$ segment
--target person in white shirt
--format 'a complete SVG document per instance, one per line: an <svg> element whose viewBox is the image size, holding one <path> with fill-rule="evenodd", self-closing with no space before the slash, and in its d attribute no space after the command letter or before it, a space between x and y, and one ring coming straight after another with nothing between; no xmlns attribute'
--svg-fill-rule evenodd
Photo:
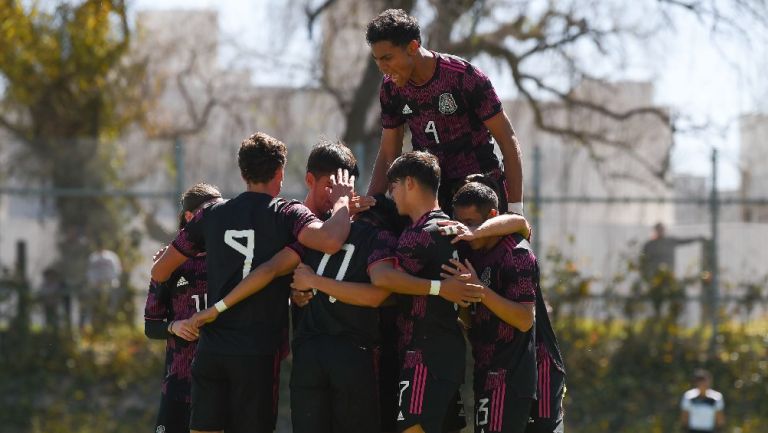
<svg viewBox="0 0 768 433"><path fill-rule="evenodd" d="M724 409L724 400L722 394L710 388L711 380L711 376L708 371L701 369L697 369L694 373L694 380L695 388L686 391L681 401L681 421L684 428L690 433L712 433L723 427L725 422Z"/></svg>
<svg viewBox="0 0 768 433"><path fill-rule="evenodd" d="M97 241L96 250L89 255L86 276L88 290L79 299L81 315L80 322L81 327L87 324L96 327L101 326L105 318L103 317L108 311L113 312L117 311L122 294L120 290L120 278L122 271L120 259L116 253L104 247L101 241Z"/></svg>

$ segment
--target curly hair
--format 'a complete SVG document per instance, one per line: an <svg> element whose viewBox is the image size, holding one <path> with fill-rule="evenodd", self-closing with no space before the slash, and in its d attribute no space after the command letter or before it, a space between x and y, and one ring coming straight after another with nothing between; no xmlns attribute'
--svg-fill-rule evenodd
<svg viewBox="0 0 768 433"><path fill-rule="evenodd" d="M366 31L366 39L369 45L382 41L387 41L397 46L404 46L415 40L421 43L421 39L420 28L417 20L401 9L387 9L368 23Z"/></svg>
<svg viewBox="0 0 768 433"><path fill-rule="evenodd" d="M243 178L250 183L266 183L273 179L277 170L285 165L287 157L287 152L286 145L277 139L262 132L256 132L242 142L238 152L238 164Z"/></svg>

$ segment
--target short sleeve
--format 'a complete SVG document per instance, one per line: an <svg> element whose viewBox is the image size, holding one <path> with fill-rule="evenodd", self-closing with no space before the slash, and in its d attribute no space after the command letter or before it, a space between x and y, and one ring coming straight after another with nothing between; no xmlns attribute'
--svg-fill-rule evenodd
<svg viewBox="0 0 768 433"><path fill-rule="evenodd" d="M388 129L397 128L405 123L405 119L402 113L402 107L400 107L399 100L394 93L394 83L386 77L385 78L380 89L381 122L383 128Z"/></svg>
<svg viewBox="0 0 768 433"><path fill-rule="evenodd" d="M505 288L505 297L515 302L522 303L535 303L538 284L536 271L537 267L535 256L528 250L523 248L515 248L509 252L502 265Z"/></svg>
<svg viewBox="0 0 768 433"><path fill-rule="evenodd" d="M304 205L297 201L292 201L290 202L286 202L284 206L281 206L279 211L280 216L290 229L294 238L297 238L302 230L309 225L315 222L322 222Z"/></svg>
<svg viewBox="0 0 768 433"><path fill-rule="evenodd" d="M691 401L684 395L682 399L681 400L680 406L682 411L691 411L692 407L691 406Z"/></svg>
<svg viewBox="0 0 768 433"><path fill-rule="evenodd" d="M372 240L370 253L367 258L367 268L378 261L395 258L395 254L398 244L398 239L392 232L385 230L378 230Z"/></svg>
<svg viewBox="0 0 768 433"><path fill-rule="evenodd" d="M300 242L296 241L287 245L286 248L293 250L299 257L302 261L304 260L307 250L307 248L303 246Z"/></svg>
<svg viewBox="0 0 768 433"><path fill-rule="evenodd" d="M502 104L489 78L481 71L472 65L468 70L463 83L464 87L465 97L469 107L482 121L486 121L497 114L502 111Z"/></svg>
<svg viewBox="0 0 768 433"><path fill-rule="evenodd" d="M179 232L177 236L172 243L174 248L187 257L193 257L200 253L205 251L204 234L204 216L209 208L204 208L197 211L194 216Z"/></svg>
<svg viewBox="0 0 768 433"><path fill-rule="evenodd" d="M715 406L716 411L720 411L724 410L724 400L721 395L716 401Z"/></svg>
<svg viewBox="0 0 768 433"><path fill-rule="evenodd" d="M163 321L168 317L169 309L169 295L166 283L159 283L153 280L150 283L144 312L145 320L154 320Z"/></svg>

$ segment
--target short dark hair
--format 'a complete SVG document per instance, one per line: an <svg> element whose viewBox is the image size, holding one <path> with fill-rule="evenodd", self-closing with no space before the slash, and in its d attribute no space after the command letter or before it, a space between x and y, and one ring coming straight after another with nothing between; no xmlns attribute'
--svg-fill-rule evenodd
<svg viewBox="0 0 768 433"><path fill-rule="evenodd" d="M266 183L273 179L277 170L285 165L287 157L287 150L285 144L273 137L262 132L256 132L242 142L238 152L238 164L243 178L247 181L253 183Z"/></svg>
<svg viewBox="0 0 768 433"><path fill-rule="evenodd" d="M694 369L693 379L694 377L694 382L697 382L706 380L707 382L711 382L712 378L711 373L705 369L699 368L695 370Z"/></svg>
<svg viewBox="0 0 768 433"><path fill-rule="evenodd" d="M452 202L454 208L461 207L476 206L477 210L483 215L487 215L492 209L498 210L498 197L493 188L483 183L476 182L470 182L462 186L455 194Z"/></svg>
<svg viewBox="0 0 768 433"><path fill-rule="evenodd" d="M402 47L409 44L413 39L421 43L420 27L417 20L401 9L387 9L369 22L366 31L366 39L369 45L383 41L388 41L394 45Z"/></svg>
<svg viewBox="0 0 768 433"><path fill-rule="evenodd" d="M394 201L388 198L383 194L375 194L376 204L367 210L357 214L357 219L366 221L376 227L387 230L399 235L410 222L408 217L399 215Z"/></svg>
<svg viewBox="0 0 768 433"><path fill-rule="evenodd" d="M435 195L439 189L441 172L437 158L428 152L418 151L413 151L401 155L391 165L387 173L387 178L390 183L403 179L408 176L414 178L422 185L429 188Z"/></svg>
<svg viewBox="0 0 768 433"><path fill-rule="evenodd" d="M217 187L206 183L197 183L185 191L182 195L180 200L182 209L179 216L179 228L183 228L186 224L186 220L183 215L186 211L193 212L206 202L215 199L223 197Z"/></svg>
<svg viewBox="0 0 768 433"><path fill-rule="evenodd" d="M313 174L317 178L327 175L335 174L339 168L348 170L350 174L359 177L359 172L356 159L350 149L342 141L334 141L322 140L313 147L308 158L306 171Z"/></svg>

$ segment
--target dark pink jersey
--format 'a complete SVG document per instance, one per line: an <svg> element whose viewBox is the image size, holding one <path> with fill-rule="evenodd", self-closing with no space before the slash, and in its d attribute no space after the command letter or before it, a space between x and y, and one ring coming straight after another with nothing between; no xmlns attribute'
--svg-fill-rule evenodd
<svg viewBox="0 0 768 433"><path fill-rule="evenodd" d="M437 62L433 77L426 83L419 86L409 83L400 89L386 75L380 89L381 116L383 128L395 128L407 123L412 135L413 150L429 151L439 159L444 182L458 181L470 174L500 172L500 162L495 154L491 134L483 123L502 111L502 105L488 77L467 61L454 56L434 52Z"/></svg>
<svg viewBox="0 0 768 433"><path fill-rule="evenodd" d="M171 321L187 319L200 310L207 308L207 289L205 256L196 256L187 260L174 272L169 280L161 284L151 281L145 308L145 320L148 329L153 327L159 330L151 338L166 337L166 350L165 373L162 384L162 393L168 395L172 400L190 402L191 366L197 344L169 334L166 328Z"/></svg>
<svg viewBox="0 0 768 433"><path fill-rule="evenodd" d="M475 386L483 386L488 372L493 372L489 377L499 377L499 373L515 385L510 391L519 397L535 397L537 377L536 360L535 327L524 332L503 321L483 304L479 303L474 306L469 334L475 361L475 377L481 381ZM520 235L509 235L504 237L490 250L477 250L461 249L461 255L469 259L477 272L484 285L508 300L523 304L535 304L538 287L538 267L536 259L527 242Z"/></svg>

